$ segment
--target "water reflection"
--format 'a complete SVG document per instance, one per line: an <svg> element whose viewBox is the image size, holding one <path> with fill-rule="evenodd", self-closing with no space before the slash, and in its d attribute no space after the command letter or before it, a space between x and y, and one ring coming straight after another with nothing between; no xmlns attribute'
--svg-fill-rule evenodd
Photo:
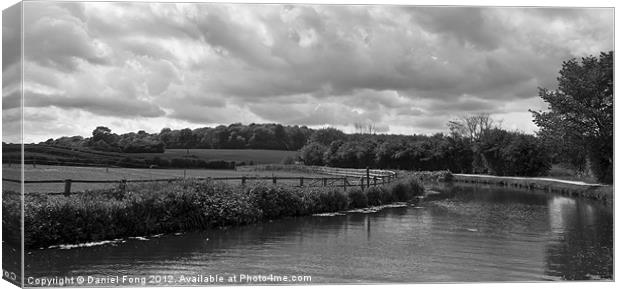
<svg viewBox="0 0 620 289"><path fill-rule="evenodd" d="M195 274L208 272L215 274L304 274L313 276L312 282L405 282L530 281L534 280L612 278L612 214L610 209L591 202L540 193L485 186L460 185L456 186L433 186L440 194L432 195L415 207L393 208L371 214L353 213L342 216L296 218L227 229L152 238L148 241L130 240L117 245L67 250L35 250L27 255L28 266L26 270L29 276L77 275L156 274Z"/></svg>
<svg viewBox="0 0 620 289"><path fill-rule="evenodd" d="M594 204L564 197L554 196L549 203L549 219L551 226L551 237L546 249L547 274L567 279L612 279L613 265L613 216L610 211L597 209Z"/></svg>

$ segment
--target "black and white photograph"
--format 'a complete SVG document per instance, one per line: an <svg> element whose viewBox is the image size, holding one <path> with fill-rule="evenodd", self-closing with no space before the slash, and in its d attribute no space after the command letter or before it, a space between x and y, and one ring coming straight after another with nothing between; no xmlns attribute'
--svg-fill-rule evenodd
<svg viewBox="0 0 620 289"><path fill-rule="evenodd" d="M615 284L614 108L615 10L613 1L571 4L502 5L415 2L324 2L18 1L2 6L2 284L12 287L137 287L270 286L491 283L495 284L540 283L568 286L606 286Z"/></svg>

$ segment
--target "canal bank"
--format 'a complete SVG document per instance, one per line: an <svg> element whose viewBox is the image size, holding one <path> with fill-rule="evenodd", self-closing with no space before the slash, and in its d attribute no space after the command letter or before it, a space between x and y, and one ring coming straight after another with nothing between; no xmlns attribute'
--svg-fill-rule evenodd
<svg viewBox="0 0 620 289"><path fill-rule="evenodd" d="M513 177L469 174L452 174L450 181L462 183L471 183L492 184L502 186L531 189L529 190L540 190L552 193L556 193L567 196L580 197L607 202L613 202L613 185L591 184L582 182L562 180L547 178L525 177Z"/></svg>
<svg viewBox="0 0 620 289"><path fill-rule="evenodd" d="M459 183L435 182L431 189L438 193L408 206L388 208L373 213L353 212L328 216L301 216L220 229L199 230L180 234L150 235L113 244L66 249L52 248L31 251L25 255L26 277L42 278L65 275L102 277L118 275L119 267L126 276L174 276L175 286L197 285L183 282L183 276L195 274L267 274L295 276L303 275L312 276L312 284L359 284L433 282L526 282L550 280L614 280L613 209L597 201L508 187Z"/></svg>

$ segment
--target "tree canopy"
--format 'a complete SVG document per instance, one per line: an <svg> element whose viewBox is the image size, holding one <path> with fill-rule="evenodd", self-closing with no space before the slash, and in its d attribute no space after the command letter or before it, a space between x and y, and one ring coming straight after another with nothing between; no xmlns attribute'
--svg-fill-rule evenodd
<svg viewBox="0 0 620 289"><path fill-rule="evenodd" d="M599 181L607 183L613 182L613 51L601 53L598 58L593 56L584 57L580 60L572 59L563 62L558 79L558 88L554 90L539 88L539 95L548 105L548 111L531 111L535 122L540 128L539 135L557 152L557 157L563 161L577 167L585 168L584 162L589 161L593 172Z"/></svg>

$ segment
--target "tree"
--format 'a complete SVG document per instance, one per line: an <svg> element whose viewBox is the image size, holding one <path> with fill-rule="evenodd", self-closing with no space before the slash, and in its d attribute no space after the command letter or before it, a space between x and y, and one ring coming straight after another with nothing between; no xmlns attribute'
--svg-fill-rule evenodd
<svg viewBox="0 0 620 289"><path fill-rule="evenodd" d="M97 142L101 140L106 141L107 137L111 134L111 130L107 127L103 126L98 126L98 127L94 129L92 133L92 138L91 140L93 143Z"/></svg>
<svg viewBox="0 0 620 289"><path fill-rule="evenodd" d="M300 153L300 157L305 165L322 165L324 164L323 160L323 156L327 149L327 147L319 143L312 142L301 148Z"/></svg>
<svg viewBox="0 0 620 289"><path fill-rule="evenodd" d="M548 154L545 149L541 146L540 142L535 136L512 132L496 128L488 132L481 140L479 148L482 155L484 163L490 174L504 176L502 175L515 176L539 176L544 175L550 170L550 163Z"/></svg>
<svg viewBox="0 0 620 289"><path fill-rule="evenodd" d="M533 115L534 121L540 128L540 135L548 139L554 138L562 142L567 142L574 147L583 147L587 152L587 158L591 164L593 173L599 181L606 183L613 183L613 51L602 52L598 58L593 56L583 57L580 62L574 58L564 62L558 76L558 87L555 91L544 88L539 88L539 95L548 105L548 111L530 111Z"/></svg>
<svg viewBox="0 0 620 289"><path fill-rule="evenodd" d="M189 154L190 147L192 146L194 141L194 137L191 129L187 128L180 130L179 140L184 146L186 149L187 150L186 153Z"/></svg>
<svg viewBox="0 0 620 289"><path fill-rule="evenodd" d="M343 132L335 128L328 127L328 128L319 129L313 133L310 137L309 142L317 142L325 146L329 146L333 141L339 140L343 140L347 137Z"/></svg>
<svg viewBox="0 0 620 289"><path fill-rule="evenodd" d="M497 121L490 117L490 113L480 113L478 114L458 117L459 119L448 122L448 127L453 138L464 138L472 144L473 157L472 162L472 168L475 173L485 173L487 169L483 161L481 152L480 151L481 140L489 134L492 130L501 127L501 121Z"/></svg>

